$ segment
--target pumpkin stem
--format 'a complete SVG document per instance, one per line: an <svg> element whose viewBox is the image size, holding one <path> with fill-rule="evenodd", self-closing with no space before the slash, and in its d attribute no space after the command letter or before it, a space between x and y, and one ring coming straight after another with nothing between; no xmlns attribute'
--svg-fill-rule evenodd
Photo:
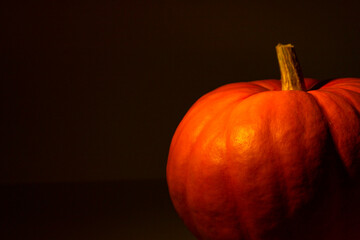
<svg viewBox="0 0 360 240"><path fill-rule="evenodd" d="M276 47L277 56L280 68L281 76L281 82L282 90L300 90L305 91L306 89L304 80L300 65L295 52L294 46L291 44L278 44Z"/></svg>

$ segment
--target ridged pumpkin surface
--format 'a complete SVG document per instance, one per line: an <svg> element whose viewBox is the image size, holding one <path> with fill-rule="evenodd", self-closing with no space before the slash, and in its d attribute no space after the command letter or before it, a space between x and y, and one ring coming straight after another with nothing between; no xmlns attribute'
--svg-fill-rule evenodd
<svg viewBox="0 0 360 240"><path fill-rule="evenodd" d="M170 149L167 166L167 178L170 195L177 212L191 231L198 239L235 240L251 240L274 239L279 240L302 239L359 239L360 216L360 195L359 191L360 167L360 79L344 78L329 81L324 85L314 90L302 91L281 91L280 80L268 80L228 84L205 95L192 106L183 119L174 134ZM304 79L307 90L319 83L313 79Z"/></svg>

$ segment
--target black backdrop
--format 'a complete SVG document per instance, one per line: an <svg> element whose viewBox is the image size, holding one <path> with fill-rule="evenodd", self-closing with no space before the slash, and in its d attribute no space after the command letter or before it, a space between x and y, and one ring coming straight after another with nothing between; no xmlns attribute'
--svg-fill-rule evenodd
<svg viewBox="0 0 360 240"><path fill-rule="evenodd" d="M1 82L2 100L1 137L3 142L0 175L0 182L26 182L114 180L164 177L168 147L176 127L191 104L203 94L226 83L280 77L274 48L277 43L291 43L295 45L305 76L323 79L335 77L360 76L360 26L356 1L321 2L305 1L265 1L84 1L2 1L1 6L1 56L3 60Z"/></svg>
<svg viewBox="0 0 360 240"><path fill-rule="evenodd" d="M89 220L87 208L94 208L103 215L120 216L126 208L125 214L137 210L132 198L150 198L160 206L164 198L168 207L162 211L163 220L154 231L165 231L162 223L168 222L166 212L172 213L171 218L176 218L165 190L155 190L156 197L150 192L152 179L160 179L159 187L153 189L166 189L165 177L166 159L172 135L181 119L191 105L203 94L217 87L231 82L246 81L280 77L274 48L277 43L291 43L295 45L305 76L323 79L339 77L360 77L360 38L359 5L356 0L326 1L269 1L265 0L253 1L69 1L7 1L0 2L1 98L1 140L0 180L8 196L3 205L8 209L6 221L17 233L19 228L38 229L38 235L27 234L35 239L57 239L50 229L56 229L57 223L50 220L58 217L72 223L83 218L74 218L73 212ZM102 188L95 182L123 181L120 186ZM56 185L56 183L94 182L95 188L73 185ZM119 201L131 205L112 211L108 204ZM151 220L154 207L138 202L146 212ZM46 221L54 224L47 227L48 236L40 226ZM142 188L130 186L141 179L145 180ZM115 195L116 189L126 192L126 200L121 194ZM134 195L128 195L135 189L146 189ZM136 239L135 229L126 239ZM79 207L89 198L94 199L84 207ZM164 239L177 239L171 235L163 235ZM73 239L83 239L80 231ZM151 228L144 223L143 232L150 234L144 230ZM30 187L20 187L30 183L35 184ZM109 239L101 235L95 235L101 239ZM73 196L70 200L62 196ZM148 239L162 239L158 236ZM70 235L62 239L71 239ZM178 234L179 239L186 239ZM31 224L34 219L39 222Z"/></svg>

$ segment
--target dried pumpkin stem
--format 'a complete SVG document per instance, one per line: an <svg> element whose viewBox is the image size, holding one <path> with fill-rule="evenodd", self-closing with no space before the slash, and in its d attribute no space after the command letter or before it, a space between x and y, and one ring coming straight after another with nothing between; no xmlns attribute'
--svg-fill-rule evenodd
<svg viewBox="0 0 360 240"><path fill-rule="evenodd" d="M306 89L304 80L300 65L295 52L294 46L290 44L282 45L284 44L278 44L276 47L277 56L280 68L281 76L281 82L282 90L300 90L305 91Z"/></svg>

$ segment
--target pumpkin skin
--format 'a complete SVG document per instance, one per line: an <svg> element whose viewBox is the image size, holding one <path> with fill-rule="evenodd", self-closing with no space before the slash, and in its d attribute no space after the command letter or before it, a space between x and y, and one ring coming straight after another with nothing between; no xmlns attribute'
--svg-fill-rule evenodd
<svg viewBox="0 0 360 240"><path fill-rule="evenodd" d="M279 80L266 80L228 84L212 91L202 97L190 108L176 130L171 143L167 165L167 179L170 196L176 210L190 231L199 239L225 240L300 239L360 239L360 190L359 186L360 172L360 79L352 78L333 79L322 85L318 80L305 78L306 91L281 91L281 84Z"/></svg>

